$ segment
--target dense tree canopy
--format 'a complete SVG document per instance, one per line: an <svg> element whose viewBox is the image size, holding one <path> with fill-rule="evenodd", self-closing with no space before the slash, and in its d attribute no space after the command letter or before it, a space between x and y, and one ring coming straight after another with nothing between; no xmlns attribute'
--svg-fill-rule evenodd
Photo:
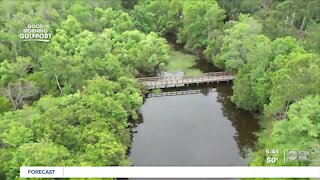
<svg viewBox="0 0 320 180"><path fill-rule="evenodd" d="M19 167L23 165L84 166L130 165L126 154L131 142L130 135L130 124L138 119L138 113L143 102L142 97L143 89L134 78L154 74L165 65L173 70L180 64L184 65L183 70L194 65L194 59L172 51L165 37L181 44L192 53L204 51L208 60L220 68L237 74L233 89L232 101L240 108L259 113L264 130L259 133L259 146L262 150L267 147L313 149L319 148L320 70L320 12L319 0L204 0L200 1L164 0L117 0L63 1L53 1L0 1L0 172L5 172L7 179L18 179ZM18 36L28 24L43 24L52 36L49 42L22 41ZM259 151L254 154L252 165L265 165L265 152ZM316 162L292 163L286 165L316 165ZM172 61L177 56L181 56L177 62ZM279 161L276 165L284 165Z"/></svg>
<svg viewBox="0 0 320 180"><path fill-rule="evenodd" d="M221 29L223 26L223 21L225 17L225 11L219 7L216 1L205 0L203 1L187 1L183 4L182 17L183 26L180 30L178 36L180 42L186 42L186 47L197 48L202 47L206 47L208 39L210 39L216 29Z"/></svg>
<svg viewBox="0 0 320 180"><path fill-rule="evenodd" d="M234 91L232 99L238 106L251 111L260 110L262 109L265 103L267 103L270 86L270 76L271 74L268 70L269 66L272 61L272 54L273 50L270 39L262 35L258 35L252 43L254 43L252 49L248 53L246 64L240 69L236 79L233 87Z"/></svg>
<svg viewBox="0 0 320 180"><path fill-rule="evenodd" d="M174 33L181 26L180 17L182 9L182 1L176 0L166 0L160 1L144 0L140 1L138 5L134 6L134 8L131 12L131 16L133 17L135 26L138 29L144 32L152 32L150 31L158 32L161 34L170 33Z"/></svg>
<svg viewBox="0 0 320 180"><path fill-rule="evenodd" d="M214 59L213 60L214 64L220 67L230 71L238 71L245 64L247 60L248 52L253 45L256 34L257 35L260 33L262 28L260 24L255 20L253 18L246 15L240 15L239 21L233 24L232 27L226 30L226 34L222 40L222 45L219 52L215 57L213 54Z"/></svg>
<svg viewBox="0 0 320 180"><path fill-rule="evenodd" d="M16 177L21 165L39 166L52 165L74 165L89 166L94 165L99 166L124 164L128 163L126 156L127 148L130 142L127 117L131 114L133 118L137 118L136 112L141 105L142 101L139 90L137 90L133 82L126 78L120 78L119 83L114 82L98 77L98 78L88 81L88 85L84 87L83 92L78 92L74 94L57 98L49 96L44 96L34 105L23 109L14 113L10 112L6 113L1 117L0 121L2 132L0 135L2 148L9 150L16 149L15 153L12 154L11 160L3 163L4 168L9 168L8 177ZM32 150L33 158L28 155ZM46 157L39 158L39 154ZM127 84L133 83L133 87Z"/></svg>
<svg viewBox="0 0 320 180"><path fill-rule="evenodd" d="M129 118L133 121L138 118L138 112L142 104L141 88L134 77L143 73L156 70L158 65L167 61L169 52L169 47L164 39L160 37L155 33L145 34L134 29L131 17L118 6L111 3L105 4L101 1L97 1L98 4L80 2L73 6L70 2L57 1L25 4L25 3L2 1L6 13L12 18L6 19L1 19L1 31L0 74L0 86L1 90L0 103L0 147L1 151L0 162L1 171L5 172L8 179L17 179L20 166L61 166L65 165L84 166L130 165L126 154L131 141L130 137ZM45 23L53 33L50 43L22 42L16 35L30 23Z"/></svg>
<svg viewBox="0 0 320 180"><path fill-rule="evenodd" d="M293 103L290 107L287 113L287 118L280 121L275 122L272 133L267 136L261 136L260 141L264 147L276 148L287 149L295 149L310 150L310 161L287 161L285 165L282 161L277 161L276 165L282 165L280 166L289 165L296 165L305 166L310 164L313 165L318 165L319 157L315 154L311 154L312 150L316 150L319 146L319 129L320 111L319 107L320 105L320 101L319 94L315 96L308 96L302 99L298 102ZM271 165L266 163L264 150L261 149L257 154L256 157L252 163L252 165ZM283 152L280 152L280 156L283 156Z"/></svg>

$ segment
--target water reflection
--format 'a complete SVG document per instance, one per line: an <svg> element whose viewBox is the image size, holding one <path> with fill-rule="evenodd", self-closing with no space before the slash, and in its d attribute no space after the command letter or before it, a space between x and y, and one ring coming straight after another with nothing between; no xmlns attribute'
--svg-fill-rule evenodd
<svg viewBox="0 0 320 180"><path fill-rule="evenodd" d="M135 165L247 165L246 158L250 150L254 148L256 140L254 133L258 131L259 127L257 121L247 112L236 108L231 102L229 98L232 92L231 84L222 83L218 85L194 87L175 89L173 90L182 90L200 88L202 94L194 94L175 96L171 96L148 98L142 108L143 123L132 130L138 132L133 135L133 143L130 155ZM213 92L209 88L215 88Z"/></svg>
<svg viewBox="0 0 320 180"><path fill-rule="evenodd" d="M243 110L236 107L234 103L231 102L230 98L232 94L232 89L230 85L228 84L222 84L218 86L216 86L216 87L218 94L218 98L217 96L218 101L222 104L221 108L223 115L228 118L227 119L231 121L232 125L236 130L237 132L234 137L236 141L239 148L241 157L246 158L249 153L254 149L255 149L255 144L257 140L257 138L255 134L255 132L259 131L259 125L257 119L256 119L248 112Z"/></svg>

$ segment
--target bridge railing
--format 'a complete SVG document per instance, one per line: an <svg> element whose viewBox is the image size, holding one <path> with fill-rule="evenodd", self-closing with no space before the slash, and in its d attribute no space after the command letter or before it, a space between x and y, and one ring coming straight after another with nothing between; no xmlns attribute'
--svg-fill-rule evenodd
<svg viewBox="0 0 320 180"><path fill-rule="evenodd" d="M152 81L170 80L176 80L191 79L201 79L211 77L226 76L235 75L234 73L224 72L212 72L210 73L204 73L200 76L185 76L181 77L176 76L162 77L151 77L137 78L137 80L141 82Z"/></svg>
<svg viewBox="0 0 320 180"><path fill-rule="evenodd" d="M157 81L163 79L160 77L145 77L141 78L137 78L137 80L141 82L146 81Z"/></svg>

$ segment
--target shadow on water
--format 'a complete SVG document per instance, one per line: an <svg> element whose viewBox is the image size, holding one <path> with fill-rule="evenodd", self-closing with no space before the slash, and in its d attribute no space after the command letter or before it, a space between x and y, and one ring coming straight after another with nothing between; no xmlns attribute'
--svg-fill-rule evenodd
<svg viewBox="0 0 320 180"><path fill-rule="evenodd" d="M249 153L257 147L255 147L257 139L255 132L257 132L261 129L256 118L254 118L252 114L242 109L237 108L235 104L231 101L232 92L232 88L230 84L222 84L216 87L218 94L218 100L222 105L222 109L221 109L224 116L228 118L237 132L234 137L236 141L239 148L241 157L246 158L248 154Z"/></svg>
<svg viewBox="0 0 320 180"><path fill-rule="evenodd" d="M187 95L158 97L147 98L145 103L142 108L141 124L133 127L133 145L128 154L133 160L134 165L218 165L221 161L223 165L247 165L250 157L250 152L255 149L257 139L255 134L260 128L257 120L249 112L239 109L231 102L230 97L232 94L232 83L222 83L216 84L167 89L162 91L182 91L200 89L201 94L191 94ZM203 154L199 155L193 154L198 151ZM225 152L227 157L221 157ZM214 157L215 152L219 157ZM171 159L176 158L176 161ZM184 160L190 158L190 160Z"/></svg>
<svg viewBox="0 0 320 180"><path fill-rule="evenodd" d="M241 157L246 158L251 151L256 149L256 145L257 139L256 132L260 132L260 126L257 119L255 118L253 114L245 110L236 107L236 105L231 101L231 97L233 93L232 87L232 83L228 83L224 82L225 83L216 84L216 83L208 85L204 85L196 86L196 85L188 87L184 87L176 90L200 89L202 94L208 96L212 89L216 89L217 93L218 93L217 97L217 101L222 104L221 109L224 116L231 122L233 127L235 128L237 133L233 136L236 141L240 152ZM173 90L175 89L171 89L171 91Z"/></svg>

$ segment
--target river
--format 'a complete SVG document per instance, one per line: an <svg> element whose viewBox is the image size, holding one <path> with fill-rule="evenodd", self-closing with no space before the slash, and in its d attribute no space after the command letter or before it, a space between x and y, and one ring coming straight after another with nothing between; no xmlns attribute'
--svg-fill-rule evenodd
<svg viewBox="0 0 320 180"><path fill-rule="evenodd" d="M257 138L255 134L260 128L257 120L249 112L239 109L231 102L230 98L232 94L232 83L216 83L208 85L196 86L168 89L164 91L201 90L199 94L193 94L173 96L152 97L146 99L141 109L141 116L140 123L133 128L132 141L132 146L129 151L129 155L132 161L134 166L231 166L246 166L250 160L250 156L256 145ZM206 60L202 49L195 52L198 56L198 60L195 68L199 69L203 72L221 71ZM185 53L191 53L184 50L182 44L176 44L173 35L166 38L170 43L173 50Z"/></svg>
<svg viewBox="0 0 320 180"><path fill-rule="evenodd" d="M141 109L142 119L140 124L134 128L132 147L130 151L130 157L133 161L133 166L152 166L156 165L185 166L240 166L247 165L250 158L250 153L255 146L256 142L255 132L259 131L259 126L257 120L248 112L238 109L230 100L230 96L232 92L231 84L225 83L206 86L196 86L190 88L201 89L201 93L185 95L156 97L147 98ZM191 89L189 88L171 90L182 90Z"/></svg>

